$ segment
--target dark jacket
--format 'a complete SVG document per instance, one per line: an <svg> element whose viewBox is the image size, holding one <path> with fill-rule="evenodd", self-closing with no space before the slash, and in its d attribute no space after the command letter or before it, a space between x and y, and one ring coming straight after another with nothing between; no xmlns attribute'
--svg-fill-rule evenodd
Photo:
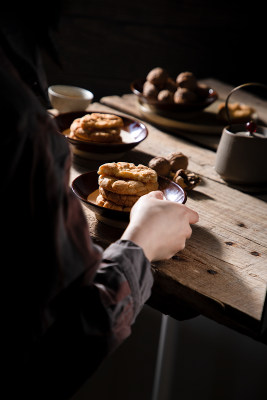
<svg viewBox="0 0 267 400"><path fill-rule="evenodd" d="M152 284L150 265L141 248L128 241L119 241L109 247L105 252L92 242L80 203L69 187L69 172L71 164L69 146L65 138L57 132L54 121L39 101L19 68L13 62L12 50L3 39L0 47L1 127L1 163L2 257L6 260L2 271L2 281L4 297L2 323L5 339L3 343L7 354L1 358L4 369L4 380L8 387L8 398L13 399L20 397L31 399L69 399L99 365L131 332L131 326L142 306L149 296Z"/></svg>

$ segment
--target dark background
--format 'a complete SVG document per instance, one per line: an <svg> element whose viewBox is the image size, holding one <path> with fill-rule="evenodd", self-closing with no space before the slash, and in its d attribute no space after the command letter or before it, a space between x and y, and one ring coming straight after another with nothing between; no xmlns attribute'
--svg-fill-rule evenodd
<svg viewBox="0 0 267 400"><path fill-rule="evenodd" d="M128 93L130 84L136 78L144 78L151 69L158 66L166 68L171 76L175 77L182 71L193 71L198 79L213 77L235 86L248 82L257 82L266 83L266 62L265 58L267 37L264 5L257 0L252 2L204 0L135 0L131 1L85 0L65 0L62 4L62 13L56 38L62 66L58 66L45 55L45 62L49 84L70 84L84 87L92 91L96 100L107 95Z"/></svg>
<svg viewBox="0 0 267 400"><path fill-rule="evenodd" d="M266 46L267 40L265 6L257 0L252 2L205 0L135 0L131 1L83 0L68 0L63 3L62 15L56 40L62 65L61 69L44 54L49 84L66 84L82 86L92 91L96 100L108 95L130 93L130 83L136 78L144 78L152 67L160 66L166 68L173 77L186 70L194 72L198 78L216 78L234 86L249 82L267 83L266 74ZM264 399L267 393L266 374L266 346L202 317L180 323L170 320L176 327L173 335L167 337L171 351L166 353L166 366L171 366L171 371L163 369L166 381L162 386L162 398L166 400L188 400L199 399L211 400ZM155 310L145 306L135 325L131 336L84 386L72 400L85 400L89 398L127 400L146 400L151 398L155 368L161 314Z"/></svg>

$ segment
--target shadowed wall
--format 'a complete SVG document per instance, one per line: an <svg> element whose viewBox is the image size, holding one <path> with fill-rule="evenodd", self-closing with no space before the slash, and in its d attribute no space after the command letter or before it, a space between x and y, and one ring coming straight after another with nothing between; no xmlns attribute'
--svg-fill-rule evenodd
<svg viewBox="0 0 267 400"><path fill-rule="evenodd" d="M62 14L57 41L62 64L62 69L45 58L49 84L62 83L82 86L93 91L97 99L105 95L126 93L130 91L129 86L132 79L145 77L152 67L160 66L166 68L171 76L176 77L179 72L188 70L194 72L198 78L214 77L236 86L251 81L266 82L266 67L261 55L265 52L267 36L262 22L264 14L261 6L257 4L257 0L250 4L240 6L239 2L203 0L164 0L141 0L112 2L105 0L64 0L62 7Z"/></svg>

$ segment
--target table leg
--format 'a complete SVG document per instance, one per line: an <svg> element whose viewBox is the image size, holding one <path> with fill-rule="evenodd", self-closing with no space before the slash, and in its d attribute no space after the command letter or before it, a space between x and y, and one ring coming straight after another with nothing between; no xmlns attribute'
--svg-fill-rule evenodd
<svg viewBox="0 0 267 400"><path fill-rule="evenodd" d="M176 355L177 338L178 330L178 322L167 315L162 314L161 321L160 333L157 356L154 379L152 393L152 400L167 400L170 395L172 375L174 359Z"/></svg>

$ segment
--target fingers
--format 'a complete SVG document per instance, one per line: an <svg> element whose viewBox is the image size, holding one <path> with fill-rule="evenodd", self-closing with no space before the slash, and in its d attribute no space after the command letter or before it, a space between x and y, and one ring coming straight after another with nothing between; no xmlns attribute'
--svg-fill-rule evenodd
<svg viewBox="0 0 267 400"><path fill-rule="evenodd" d="M198 222L199 220L199 216L197 212L185 206L187 209L189 220L188 220L190 224L194 224Z"/></svg>
<svg viewBox="0 0 267 400"><path fill-rule="evenodd" d="M150 260L160 260L167 259L185 247L186 240L190 238L192 234L191 224L198 222L199 218L198 213L185 205L170 201L164 201L164 196L162 192L157 190L143 196L136 202L132 208L130 216L130 223L123 234L122 239L131 240L142 247L146 256Z"/></svg>
<svg viewBox="0 0 267 400"><path fill-rule="evenodd" d="M150 192L145 196L150 197L156 198L158 199L162 199L160 200L164 199L164 195L163 195L162 191L158 190Z"/></svg>
<svg viewBox="0 0 267 400"><path fill-rule="evenodd" d="M189 226L188 225L187 231L185 237L186 235L186 239L189 239L191 237L192 233L192 228Z"/></svg>
<svg viewBox="0 0 267 400"><path fill-rule="evenodd" d="M198 213L190 208L183 204L177 203L175 203L177 208L178 207L184 208L183 209L186 216L187 213L187 218L189 225L197 223L199 221L199 217ZM145 199L145 198L149 199L165 200L165 198L163 192L159 190L154 191L150 192L149 193L141 197L144 201ZM137 201L136 206L138 203ZM172 202L171 202L169 203L174 203Z"/></svg>

